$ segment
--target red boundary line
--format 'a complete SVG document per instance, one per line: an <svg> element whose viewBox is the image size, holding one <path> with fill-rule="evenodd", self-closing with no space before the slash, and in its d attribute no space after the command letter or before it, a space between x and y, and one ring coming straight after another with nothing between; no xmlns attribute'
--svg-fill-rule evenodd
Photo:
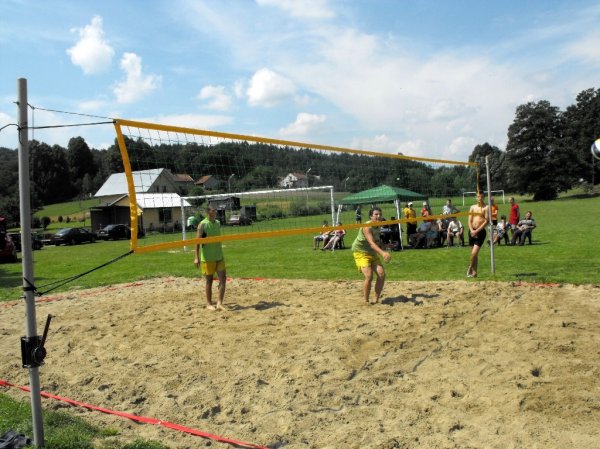
<svg viewBox="0 0 600 449"><path fill-rule="evenodd" d="M123 412L115 411L66 398L49 393L41 392L40 396L65 402L73 406L77 406L104 413L118 416L142 423L156 425L186 433L215 441L232 445L237 447L253 449L268 449L268 448L251 443L244 442L219 436L183 426L166 421L162 421L154 418L139 416ZM12 384L0 378L0 386L13 387L26 392L30 392L30 388Z"/></svg>

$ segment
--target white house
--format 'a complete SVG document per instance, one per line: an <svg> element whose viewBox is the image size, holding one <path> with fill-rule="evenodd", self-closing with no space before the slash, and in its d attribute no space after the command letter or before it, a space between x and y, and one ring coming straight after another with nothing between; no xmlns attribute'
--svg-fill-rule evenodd
<svg viewBox="0 0 600 449"><path fill-rule="evenodd" d="M181 198L172 174L165 168L132 172L136 194L136 203L138 210L138 227L147 230L171 231L179 227L182 221L181 210ZM110 176L100 189L96 192L95 196L102 199L103 203L91 209L90 213L93 231L105 225L119 223L130 224L129 197L125 173L118 173ZM183 207L192 207L185 199L183 203Z"/></svg>
<svg viewBox="0 0 600 449"><path fill-rule="evenodd" d="M280 186L286 188L299 188L308 187L308 179L305 173L290 173L284 177L280 182Z"/></svg>
<svg viewBox="0 0 600 449"><path fill-rule="evenodd" d="M169 170L161 168L159 169L152 169L132 172L132 175L136 193L178 193L178 188L175 179ZM108 200L115 199L124 194L128 194L128 188L125 173L115 173L110 176L96 193L95 197Z"/></svg>

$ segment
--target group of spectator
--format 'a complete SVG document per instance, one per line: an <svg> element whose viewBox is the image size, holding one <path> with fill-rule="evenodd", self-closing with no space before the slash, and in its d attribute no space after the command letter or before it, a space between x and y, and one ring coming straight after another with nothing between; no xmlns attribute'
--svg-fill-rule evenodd
<svg viewBox="0 0 600 449"><path fill-rule="evenodd" d="M420 213L422 220L417 221L417 214L412 201L406 203L402 213L406 221L406 232L407 246L413 249L458 246L465 246L465 235L469 238L468 242L472 245L472 238L459 219L454 215L460 212L452 203L452 199L448 199L442 209L442 215L448 215L448 218L430 219L426 218L433 215L428 201L423 201ZM519 207L514 198L510 196L509 200L510 208L508 217L503 214L498 221L499 207L492 197L489 214L494 230L493 236L487 243L500 244L503 240L506 245L524 245L527 240L531 245L531 234L536 225L530 210L525 214L525 218L521 219ZM313 237L313 249L317 249L322 245L321 250L334 250L343 246L344 230L335 230L322 233ZM381 225L380 236L382 245L389 250L399 250L401 246L401 230L399 224ZM355 211L355 223L362 223L362 212L360 204ZM328 221L323 221L323 227L328 227ZM380 221L387 221L384 217ZM390 218L395 221L395 216Z"/></svg>
<svg viewBox="0 0 600 449"><path fill-rule="evenodd" d="M416 212L413 207L413 202L407 202L402 212L407 220L407 242L410 248L433 248L446 245L451 247L455 244L464 245L464 228L461 222L453 215L460 211L452 204L452 200L448 199L442 210L442 215L450 215L449 217L440 219L428 219L427 217L432 215L431 207L427 201L423 201L420 213L424 218L418 226L416 216Z"/></svg>
<svg viewBox="0 0 600 449"><path fill-rule="evenodd" d="M452 246L456 244L465 246L465 228L459 219L453 215L461 212L452 204L452 200L448 199L442 209L442 215L449 215L449 218L429 219L425 218L432 215L431 208L427 201L423 201L420 214L423 219L418 225L416 212L413 207L413 202L407 202L403 211L404 216L407 220L407 244L413 248L432 248L444 246ZM531 245L531 234L536 225L530 210L526 213L525 218L521 219L519 207L514 198L509 198L510 209L508 219L506 215L501 215L498 222L499 209L493 198L490 199L491 205L489 215L494 228L493 243L498 245L503 241L508 245L523 245L528 240ZM471 235L467 230L466 235L471 245ZM509 230L512 236L509 240Z"/></svg>

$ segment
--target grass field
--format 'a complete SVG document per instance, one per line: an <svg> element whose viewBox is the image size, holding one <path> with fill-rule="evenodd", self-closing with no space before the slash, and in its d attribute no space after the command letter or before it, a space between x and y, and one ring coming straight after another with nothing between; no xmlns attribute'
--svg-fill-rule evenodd
<svg viewBox="0 0 600 449"><path fill-rule="evenodd" d="M600 233L596 217L600 216L600 197L577 198L572 196L549 202L520 202L522 214L531 209L538 225L534 233L534 245L521 247L495 247L495 276L490 273L490 248L486 245L482 250L480 258L479 280L573 283L578 284L587 283L600 284L600 255L597 249ZM224 244L229 277L256 277L310 279L356 279L360 277L355 268L350 249L324 253L312 250L312 234L267 239L234 241ZM198 273L194 266L192 248L186 251L180 250L133 254L64 286L60 290L100 286L160 276L196 277ZM73 246L47 246L34 253L35 284L43 292L46 285L92 269L129 251L129 242L115 241ZM410 250L393 253L393 259L387 267L387 275L389 280L456 280L464 278L469 258L469 248L454 247L425 250ZM21 297L21 264L0 264L0 300L15 300ZM346 245L350 245L357 231L352 229L346 237ZM353 221L353 213L349 210L342 218L348 222ZM509 206L500 204L500 213L507 213ZM316 227L320 222L323 217L314 217Z"/></svg>

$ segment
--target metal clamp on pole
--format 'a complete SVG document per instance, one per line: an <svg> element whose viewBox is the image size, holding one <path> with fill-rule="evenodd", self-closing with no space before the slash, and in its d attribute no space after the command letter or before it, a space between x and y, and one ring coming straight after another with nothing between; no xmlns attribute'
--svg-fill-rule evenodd
<svg viewBox="0 0 600 449"><path fill-rule="evenodd" d="M34 368L43 365L47 352L45 348L45 344L48 333L52 315L49 314L46 321L44 332L42 337L37 336L27 337L22 337L21 342L22 364L23 368Z"/></svg>

